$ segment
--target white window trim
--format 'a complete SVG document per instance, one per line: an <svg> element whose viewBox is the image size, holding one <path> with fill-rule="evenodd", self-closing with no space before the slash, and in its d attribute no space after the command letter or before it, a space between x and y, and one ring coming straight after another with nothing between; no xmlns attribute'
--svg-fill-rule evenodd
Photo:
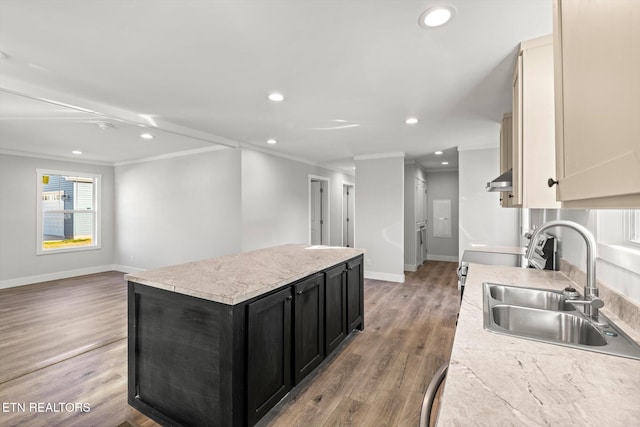
<svg viewBox="0 0 640 427"><path fill-rule="evenodd" d="M597 221L598 237L598 258L637 274L640 274L640 245L629 241L629 215L626 211L622 216L622 221L619 225L623 230L621 234L622 238L619 237L613 241L603 234L602 215L610 215L611 212L603 211L598 211Z"/></svg>
<svg viewBox="0 0 640 427"><path fill-rule="evenodd" d="M37 184L36 189L37 210L36 217L36 255L46 255L73 252L87 251L101 249L101 222L100 218L101 198L101 188L102 174L85 173L74 171L68 171L45 169L38 168L36 171ZM42 175L60 175L90 178L94 179L94 211L94 227L93 231L94 235L94 243L91 245L74 247L50 249L43 249L43 229L42 198L43 184ZM72 213L79 213L86 212L85 210L68 210Z"/></svg>
<svg viewBox="0 0 640 427"><path fill-rule="evenodd" d="M637 229L640 229L640 221L633 225L633 217L636 210L629 210L625 212L625 219L624 217L625 225L624 234L625 244L633 248L638 248L640 251L640 240L633 240L631 237L634 231L639 234Z"/></svg>

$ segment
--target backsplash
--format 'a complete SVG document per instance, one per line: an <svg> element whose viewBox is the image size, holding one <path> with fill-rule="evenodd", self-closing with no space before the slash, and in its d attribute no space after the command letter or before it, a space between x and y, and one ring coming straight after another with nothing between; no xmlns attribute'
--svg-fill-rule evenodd
<svg viewBox="0 0 640 427"><path fill-rule="evenodd" d="M591 231L598 242L597 272L596 277L607 284L608 288L614 290L640 307L640 275L637 269L631 268L619 257L601 251L601 243L606 246L606 242L601 242L598 232L605 236L613 234L610 229L618 227L622 229L622 223L618 223L610 216L611 210L605 211L606 215L602 215L603 211L578 209L530 209L530 228L536 227L546 222L557 219L573 221L584 226ZM583 271L586 271L586 246L584 240L575 231L560 227L548 229L548 233L558 238L559 247L558 256Z"/></svg>
<svg viewBox="0 0 640 427"><path fill-rule="evenodd" d="M605 303L605 309L609 310L630 327L640 334L640 304L628 298L598 278L597 283L599 291L600 297ZM564 273L572 281L581 286L585 285L586 279L586 273L563 258L560 258L560 271ZM578 290L582 293L583 291L580 287ZM611 319L617 323L616 319Z"/></svg>

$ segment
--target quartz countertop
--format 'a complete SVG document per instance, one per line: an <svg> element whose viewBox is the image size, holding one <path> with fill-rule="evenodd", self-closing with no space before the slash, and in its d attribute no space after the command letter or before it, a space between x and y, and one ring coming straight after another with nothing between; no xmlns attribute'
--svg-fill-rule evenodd
<svg viewBox="0 0 640 427"><path fill-rule="evenodd" d="M500 253L509 254L524 255L526 251L526 247L499 246L475 246L470 249L467 249L467 251L474 252L481 252Z"/></svg>
<svg viewBox="0 0 640 427"><path fill-rule="evenodd" d="M230 305L234 305L286 285L295 281L363 254L364 250L352 248L290 244L215 258L197 261L125 275L126 280L141 284Z"/></svg>
<svg viewBox="0 0 640 427"><path fill-rule="evenodd" d="M569 285L582 289L559 272L489 265L471 264L469 270L438 417L438 426L518 426L559 425L628 426L640 420L640 360L619 357L497 334L483 329L483 300L482 283L486 281L497 283L559 290ZM636 341L640 342L640 334L619 320L605 307L601 311Z"/></svg>

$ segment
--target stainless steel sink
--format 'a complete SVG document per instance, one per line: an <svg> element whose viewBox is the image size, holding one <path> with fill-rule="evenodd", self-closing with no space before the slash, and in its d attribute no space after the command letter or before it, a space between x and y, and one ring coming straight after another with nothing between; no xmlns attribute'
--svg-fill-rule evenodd
<svg viewBox="0 0 640 427"><path fill-rule="evenodd" d="M575 307L571 304L567 302L561 292L541 289L529 288L523 288L512 286L493 284L489 283L488 286L490 297L502 303L507 304L551 310L560 311L574 311Z"/></svg>
<svg viewBox="0 0 640 427"><path fill-rule="evenodd" d="M525 337L529 336L544 340L548 340L570 344L577 344L591 346L602 346L607 345L606 339L596 327L588 321L572 314L561 312L509 305L494 305L492 309L492 318L495 324L514 334Z"/></svg>
<svg viewBox="0 0 640 427"><path fill-rule="evenodd" d="M484 328L492 332L553 344L636 359L640 359L640 346L608 319L600 313L601 322L595 323L565 300L561 293L552 290L518 287L493 283L483 283Z"/></svg>

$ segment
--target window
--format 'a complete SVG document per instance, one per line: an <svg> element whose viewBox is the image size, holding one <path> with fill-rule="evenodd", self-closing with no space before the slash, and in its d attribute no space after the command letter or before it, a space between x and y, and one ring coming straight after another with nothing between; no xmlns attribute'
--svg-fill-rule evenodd
<svg viewBox="0 0 640 427"><path fill-rule="evenodd" d="M598 257L603 260L611 264L618 266L635 273L640 274L640 210L607 210L597 210L598 244Z"/></svg>
<svg viewBox="0 0 640 427"><path fill-rule="evenodd" d="M100 175L37 169L37 254L43 254L65 252L100 248L99 235L99 201Z"/></svg>
<svg viewBox="0 0 640 427"><path fill-rule="evenodd" d="M626 238L627 242L633 245L640 245L640 210L631 210L627 212L627 228Z"/></svg>

